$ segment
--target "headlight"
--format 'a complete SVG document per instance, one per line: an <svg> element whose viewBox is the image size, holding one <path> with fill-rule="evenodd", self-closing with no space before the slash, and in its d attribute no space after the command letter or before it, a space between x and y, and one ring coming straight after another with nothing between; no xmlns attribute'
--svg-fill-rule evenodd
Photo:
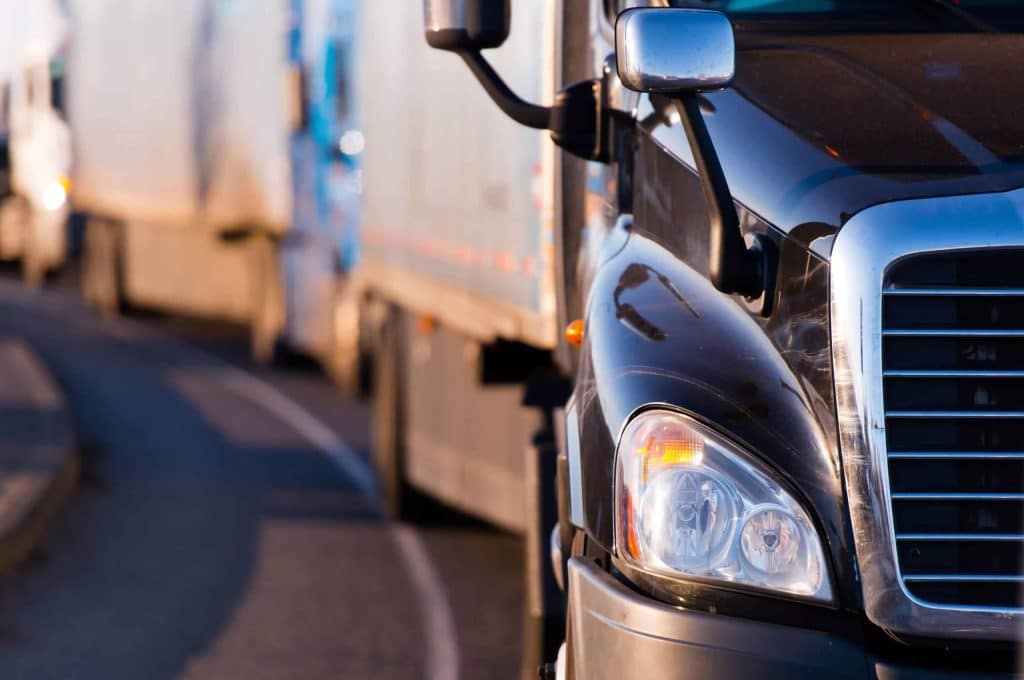
<svg viewBox="0 0 1024 680"><path fill-rule="evenodd" d="M833 599L819 535L801 505L750 455L691 418L665 409L643 412L631 421L619 440L616 467L616 553L630 565L668 576L691 576L745 585L826 601Z"/></svg>
<svg viewBox="0 0 1024 680"><path fill-rule="evenodd" d="M65 181L67 179L62 177L47 184L42 193L42 202L45 209L52 212L59 210L67 201L70 183Z"/></svg>

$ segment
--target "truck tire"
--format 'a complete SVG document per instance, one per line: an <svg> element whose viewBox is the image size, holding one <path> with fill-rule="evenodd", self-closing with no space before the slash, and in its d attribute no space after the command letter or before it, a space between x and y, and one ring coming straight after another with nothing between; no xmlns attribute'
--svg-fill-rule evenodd
<svg viewBox="0 0 1024 680"><path fill-rule="evenodd" d="M121 312L124 299L123 291L121 229L116 222L93 217L86 223L83 247L81 285L83 296L87 303L106 317L113 317Z"/></svg>
<svg viewBox="0 0 1024 680"><path fill-rule="evenodd" d="M252 360L259 365L271 365L277 357L278 342L284 325L284 292L277 240L269 234L258 232L251 237L248 244L251 251L254 295L252 313L250 319L250 347Z"/></svg>
<svg viewBox="0 0 1024 680"><path fill-rule="evenodd" d="M33 211L23 223L21 269L22 280L29 288L37 288L44 282L47 268L39 240L39 236L35 222L36 216Z"/></svg>
<svg viewBox="0 0 1024 680"><path fill-rule="evenodd" d="M0 258L11 259L21 257L24 251L24 240L31 211L31 206L24 197L16 194L12 194L0 200Z"/></svg>
<svg viewBox="0 0 1024 680"><path fill-rule="evenodd" d="M389 518L397 521L414 519L418 516L417 509L421 504L421 495L411 488L405 478L404 470L405 448L405 401L404 397L406 362L405 357L405 337L402 311L391 307L379 331L377 350L374 362L373 389L373 457L385 512Z"/></svg>

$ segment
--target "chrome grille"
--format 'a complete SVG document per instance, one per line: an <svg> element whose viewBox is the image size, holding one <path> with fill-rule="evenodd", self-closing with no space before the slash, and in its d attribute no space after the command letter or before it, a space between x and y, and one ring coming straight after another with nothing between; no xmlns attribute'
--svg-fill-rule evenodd
<svg viewBox="0 0 1024 680"><path fill-rule="evenodd" d="M989 331L1024 331L1024 274L1024 189L1004 193L951 196L883 203L854 214L834 238L830 255L831 334L839 443L865 612L872 624L897 634L937 638L1016 640L1024 622L1017 582L1023 502L1012 498L945 497L946 494L1024 494L1015 465L1022 465L1024 419L1001 417L886 417L886 412L1020 411L1024 379L1024 338L990 335ZM994 350L963 347L971 343L1000 343ZM891 494L932 494L930 498L890 498ZM993 300L1000 310L993 316Z"/></svg>
<svg viewBox="0 0 1024 680"><path fill-rule="evenodd" d="M1021 604L1024 546L1024 251L1001 250L929 254L906 259L890 268L883 289L882 332L883 387L890 496L900 578L908 592L923 601L946 606L1017 608Z"/></svg>

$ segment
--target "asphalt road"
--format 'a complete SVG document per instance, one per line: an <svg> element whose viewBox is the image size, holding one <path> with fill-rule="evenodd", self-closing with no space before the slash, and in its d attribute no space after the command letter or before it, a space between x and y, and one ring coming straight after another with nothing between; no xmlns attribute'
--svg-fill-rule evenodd
<svg viewBox="0 0 1024 680"><path fill-rule="evenodd" d="M101 321L70 291L27 292L14 282L0 281L0 330L19 333L36 347L67 394L84 448L83 483L26 567L0 581L0 673L3 677L44 679L287 678L513 678L519 669L522 543L514 536L456 517L414 527L386 522L368 486L368 407L343 397L310 365L297 361L282 369L258 370L247 363L244 333L235 328L155 317Z"/></svg>

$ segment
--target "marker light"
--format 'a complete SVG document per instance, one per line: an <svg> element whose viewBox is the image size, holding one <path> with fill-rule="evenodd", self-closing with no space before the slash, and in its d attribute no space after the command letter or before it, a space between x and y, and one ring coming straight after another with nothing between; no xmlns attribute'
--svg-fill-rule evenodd
<svg viewBox="0 0 1024 680"><path fill-rule="evenodd" d="M826 601L832 598L821 542L808 516L797 501L751 455L693 419L673 411L655 410L642 412L629 423L619 440L616 467L616 553L627 563L646 571L677 578L693 577L766 589Z"/></svg>
<svg viewBox="0 0 1024 680"><path fill-rule="evenodd" d="M565 330L565 337L568 343L575 347L581 346L585 335L585 322L581 319L576 319L568 324Z"/></svg>

